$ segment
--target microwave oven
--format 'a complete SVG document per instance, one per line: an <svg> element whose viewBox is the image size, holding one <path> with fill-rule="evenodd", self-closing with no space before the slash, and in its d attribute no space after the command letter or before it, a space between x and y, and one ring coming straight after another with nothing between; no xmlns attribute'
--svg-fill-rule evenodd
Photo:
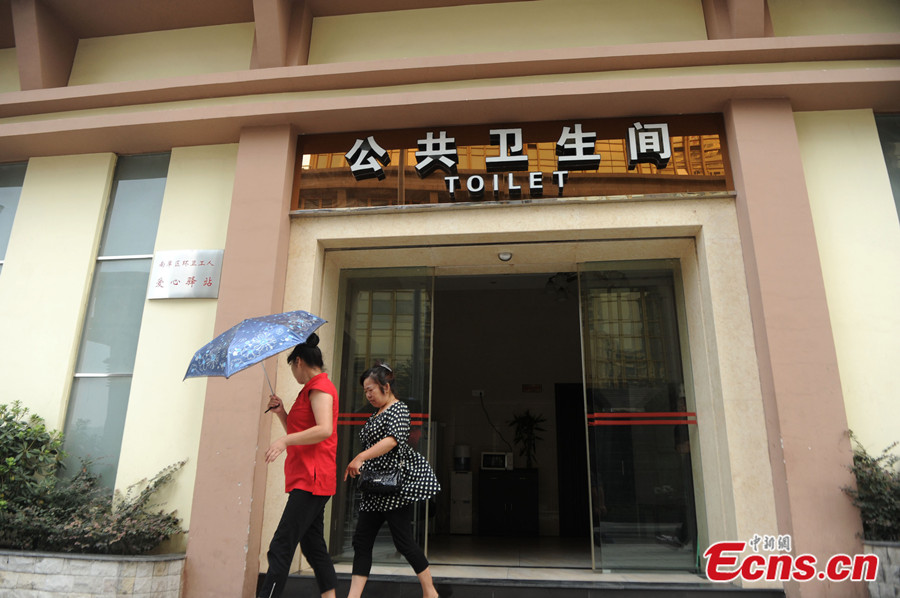
<svg viewBox="0 0 900 598"><path fill-rule="evenodd" d="M481 470L513 470L513 453L509 452L481 452Z"/></svg>

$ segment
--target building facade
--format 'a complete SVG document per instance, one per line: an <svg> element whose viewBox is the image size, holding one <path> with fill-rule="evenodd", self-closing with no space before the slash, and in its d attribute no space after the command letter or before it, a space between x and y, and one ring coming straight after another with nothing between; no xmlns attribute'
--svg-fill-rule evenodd
<svg viewBox="0 0 900 598"><path fill-rule="evenodd" d="M264 412L271 381L282 398L298 392L282 356L225 379L182 379L193 351L243 318L302 308L321 316L322 353L341 394L339 472L348 463L366 403L357 386L359 373L377 359L392 362L414 417L411 441L433 462L445 492L418 512L415 526L434 563L461 538L575 546L573 565L604 575L623 569L704 574L704 550L718 541L774 540L779 551L828 557L862 552L860 518L841 488L852 484L850 430L873 452L895 442L900 385L892 371L900 354L900 221L895 197L900 150L900 7L893 1L685 0L386 1L240 0L177 3L95 1L86 7L58 0L10 0L0 3L0 382L5 402L18 399L64 433L70 453L94 458L109 487L124 488L183 458L188 463L162 497L190 531L166 548L186 552L184 596L251 596L284 501L281 467L265 465L263 454L280 430ZM337 560L348 559L355 506L353 487L342 483L327 512L328 544ZM865 596L861 582L736 582L780 588L790 596ZM515 445L513 420L532 414L542 429L532 460ZM200 252L211 269L184 275L170 268ZM476 547L468 565L488 561Z"/></svg>

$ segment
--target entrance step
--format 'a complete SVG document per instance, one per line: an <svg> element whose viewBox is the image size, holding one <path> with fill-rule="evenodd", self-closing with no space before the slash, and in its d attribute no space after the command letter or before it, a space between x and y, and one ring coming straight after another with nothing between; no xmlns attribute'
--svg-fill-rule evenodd
<svg viewBox="0 0 900 598"><path fill-rule="evenodd" d="M605 582L601 581L590 582L562 580L530 580L447 578L435 577L435 584L442 597L465 598L734 598L785 598L784 590L768 589L746 589L724 584L698 583ZM421 588L416 578L411 575L404 576L373 575L369 578L362 598L422 598ZM314 578L309 575L291 575L283 596L318 596L319 592ZM345 573L338 573L337 596L346 596L350 586L350 576ZM260 576L260 586L264 576Z"/></svg>

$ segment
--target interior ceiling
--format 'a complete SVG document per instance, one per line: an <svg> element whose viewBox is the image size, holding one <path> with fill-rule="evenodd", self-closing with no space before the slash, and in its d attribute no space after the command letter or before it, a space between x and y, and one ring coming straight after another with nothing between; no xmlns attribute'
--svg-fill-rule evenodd
<svg viewBox="0 0 900 598"><path fill-rule="evenodd" d="M482 275L456 276L438 276L435 281L435 288L439 291L470 291L474 290L483 291L512 290L539 290L544 291L547 281L554 273L535 274Z"/></svg>

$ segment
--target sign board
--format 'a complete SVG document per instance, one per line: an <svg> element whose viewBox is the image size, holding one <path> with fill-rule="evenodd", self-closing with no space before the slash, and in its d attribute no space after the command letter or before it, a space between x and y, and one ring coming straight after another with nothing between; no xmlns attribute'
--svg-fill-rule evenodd
<svg viewBox="0 0 900 598"><path fill-rule="evenodd" d="M221 273L224 250L172 250L156 252L148 285L147 299L217 298Z"/></svg>
<svg viewBox="0 0 900 598"><path fill-rule="evenodd" d="M424 139L419 139L415 170L419 178L426 178L436 170L443 170L445 184L451 198L455 198L457 190L465 188L471 198L482 198L489 192L498 197L503 183L511 196L519 197L523 189L514 182L513 172L528 171L528 190L533 198L544 195L544 181L549 178L549 184L556 186L558 195L562 197L570 170L587 171L598 170L602 157L595 152L596 132L583 130L581 122L571 126L563 126L556 145L557 169L548 175L539 171L529 172L529 157L526 153L522 128L489 129L491 145L499 147L499 155L485 158L487 177L475 174L462 181L458 171L459 158L456 139L443 130L436 132L428 131ZM667 123L645 125L637 121L627 131L628 170L634 170L638 164L647 163L665 169L671 157L671 147ZM373 178L385 180L384 167L390 163L389 153L380 146L373 135L364 139L356 139L354 145L344 156L357 182Z"/></svg>
<svg viewBox="0 0 900 598"><path fill-rule="evenodd" d="M305 135L299 140L291 209L297 211L468 203L497 205L582 198L623 200L689 193L726 192L734 189L724 147L725 127L720 114L708 115L679 115L561 121L462 125Z"/></svg>

